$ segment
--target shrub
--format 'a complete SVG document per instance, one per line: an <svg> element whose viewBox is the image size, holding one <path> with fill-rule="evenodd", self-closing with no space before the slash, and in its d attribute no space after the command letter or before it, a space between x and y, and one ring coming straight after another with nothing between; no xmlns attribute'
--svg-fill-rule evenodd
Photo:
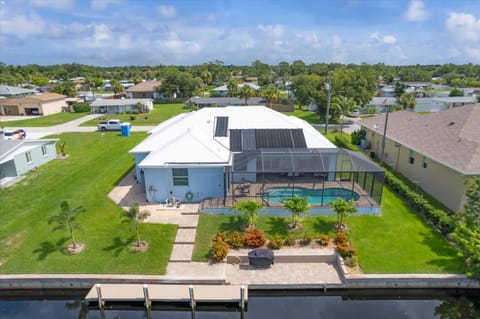
<svg viewBox="0 0 480 319"><path fill-rule="evenodd" d="M244 246L244 241L243 236L240 232L236 231L231 231L233 232L228 233L226 237L227 237L226 240L230 247L236 249L245 247Z"/></svg>
<svg viewBox="0 0 480 319"><path fill-rule="evenodd" d="M358 264L358 256L354 255L355 256L347 257L344 260L344 261L347 266L352 268L357 266Z"/></svg>
<svg viewBox="0 0 480 319"><path fill-rule="evenodd" d="M280 249L284 244L284 240L280 235L276 234L274 235L273 235L269 242L269 247L272 249Z"/></svg>
<svg viewBox="0 0 480 319"><path fill-rule="evenodd" d="M220 240L219 241L215 241L211 246L210 251L211 258L217 262L221 262L228 254L229 248L227 244L224 241Z"/></svg>
<svg viewBox="0 0 480 319"><path fill-rule="evenodd" d="M296 241L295 242L295 238L291 235L288 235L285 239L284 241L285 245L290 246L294 246Z"/></svg>
<svg viewBox="0 0 480 319"><path fill-rule="evenodd" d="M360 145L361 141L361 140L366 138L366 131L362 129L358 130L355 130L351 135L351 143L355 145Z"/></svg>
<svg viewBox="0 0 480 319"><path fill-rule="evenodd" d="M309 245L312 241L314 239L312 235L304 235L302 241L303 245Z"/></svg>
<svg viewBox="0 0 480 319"><path fill-rule="evenodd" d="M243 237L245 246L252 248L257 248L264 245L266 241L266 237L264 232L260 230L256 229L252 229L243 235L245 236Z"/></svg>
<svg viewBox="0 0 480 319"><path fill-rule="evenodd" d="M130 116L130 120L132 121L136 120L136 116Z"/></svg>
<svg viewBox="0 0 480 319"><path fill-rule="evenodd" d="M220 231L218 231L215 236L213 240L215 242L221 241L225 241L225 239L226 237L224 232Z"/></svg>
<svg viewBox="0 0 480 319"><path fill-rule="evenodd" d="M360 151L359 147L356 146L349 142L345 136L340 136L336 135L335 138L334 142L336 146L354 151Z"/></svg>
<svg viewBox="0 0 480 319"><path fill-rule="evenodd" d="M124 113L128 114L132 114L132 111L130 110L128 110Z"/></svg>
<svg viewBox="0 0 480 319"><path fill-rule="evenodd" d="M377 112L377 108L375 107L369 107L367 111L369 115L370 114L376 114Z"/></svg>
<svg viewBox="0 0 480 319"><path fill-rule="evenodd" d="M79 113L90 112L90 107L89 103L74 103L72 106L73 109L75 113Z"/></svg>
<svg viewBox="0 0 480 319"><path fill-rule="evenodd" d="M319 245L326 246L328 245L330 241L330 237L326 234L320 234L319 242L321 244Z"/></svg>
<svg viewBox="0 0 480 319"><path fill-rule="evenodd" d="M352 247L346 243L344 244L337 244L336 248L339 253L343 258L350 257L354 256L356 254L356 250Z"/></svg>
<svg viewBox="0 0 480 319"><path fill-rule="evenodd" d="M338 231L336 235L335 241L337 245L347 245L348 241L348 238L344 231Z"/></svg>

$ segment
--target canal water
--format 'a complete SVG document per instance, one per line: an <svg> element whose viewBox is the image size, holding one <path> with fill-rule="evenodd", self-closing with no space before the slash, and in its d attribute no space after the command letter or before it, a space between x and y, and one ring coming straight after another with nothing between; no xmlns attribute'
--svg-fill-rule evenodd
<svg viewBox="0 0 480 319"><path fill-rule="evenodd" d="M377 291L373 293L364 291L351 293L345 292L329 295L309 292L272 294L271 292L259 293L250 293L248 309L243 318L273 318L278 319L297 318L340 319L353 318L384 319L428 319L432 318L451 319L480 319L480 292L468 295L463 292L453 294L449 292L409 292ZM137 319L150 318L167 318L171 319L192 318L192 313L188 311L166 311L154 310L149 313L143 310L113 309L102 312L94 308L89 309L86 305L79 300L9 300L0 298L0 319L56 318L60 319L79 318L87 319L100 318L117 319L126 318ZM241 312L215 311L198 311L194 314L194 318L241 318Z"/></svg>

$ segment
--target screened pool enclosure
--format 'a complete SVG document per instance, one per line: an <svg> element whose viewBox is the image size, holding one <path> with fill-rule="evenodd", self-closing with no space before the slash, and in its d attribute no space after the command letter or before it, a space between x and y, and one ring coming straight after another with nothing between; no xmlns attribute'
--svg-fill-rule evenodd
<svg viewBox="0 0 480 319"><path fill-rule="evenodd" d="M204 205L212 208L221 206L228 207L239 200L254 199L260 202L264 207L281 207L283 199L292 197L296 195L307 197L312 207L318 207L327 206L329 202L338 197L348 200L353 199L358 207L379 207L381 202L384 172L380 167L361 154L340 148L322 149L292 148L288 149L267 149L249 150L233 154L233 165L227 168L225 175L225 197L221 199L211 199Z"/></svg>

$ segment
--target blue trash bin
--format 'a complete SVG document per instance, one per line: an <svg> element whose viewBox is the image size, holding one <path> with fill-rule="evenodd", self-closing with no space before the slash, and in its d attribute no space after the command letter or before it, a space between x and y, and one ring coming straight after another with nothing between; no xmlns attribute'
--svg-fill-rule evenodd
<svg viewBox="0 0 480 319"><path fill-rule="evenodd" d="M130 124L124 123L125 124L121 124L121 136L130 136L130 131L131 127Z"/></svg>

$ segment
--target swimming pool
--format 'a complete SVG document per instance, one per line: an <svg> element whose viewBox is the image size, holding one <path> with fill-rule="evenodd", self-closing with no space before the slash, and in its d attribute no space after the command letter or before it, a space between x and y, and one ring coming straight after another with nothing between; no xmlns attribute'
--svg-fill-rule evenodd
<svg viewBox="0 0 480 319"><path fill-rule="evenodd" d="M332 201L338 197L348 200L352 199L356 201L359 200L360 196L359 194L353 191L347 189L341 188L328 188L323 190L319 189L310 189L299 187L293 189L290 187L273 187L268 189L264 192L264 196L268 201L276 203L280 203L283 199L290 198L296 195L303 197L307 196L309 203L314 204L327 204Z"/></svg>

